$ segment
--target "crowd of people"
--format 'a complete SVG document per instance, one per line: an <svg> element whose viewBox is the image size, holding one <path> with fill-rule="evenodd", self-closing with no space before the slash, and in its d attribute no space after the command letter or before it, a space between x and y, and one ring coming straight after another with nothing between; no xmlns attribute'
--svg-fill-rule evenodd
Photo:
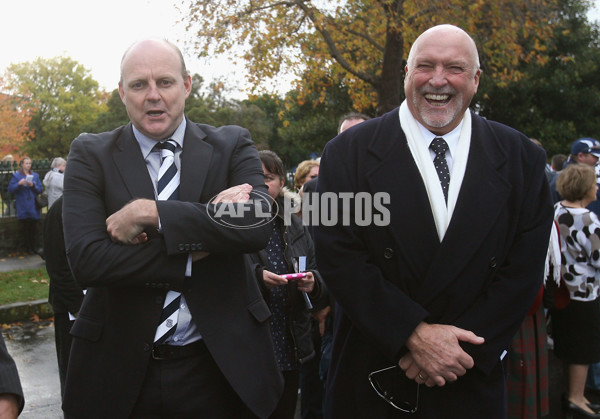
<svg viewBox="0 0 600 419"><path fill-rule="evenodd" d="M300 388L302 418L466 418L544 417L548 412L546 323L549 311L555 355L564 362L566 382L562 403L565 413L597 419L600 408L586 397L584 388L600 376L600 223L594 211L598 189L594 167L600 155L600 143L588 137L575 141L567 162L555 155L549 168L544 151L521 132L481 117L468 109L482 77L476 44L466 32L452 25L438 25L422 33L411 46L405 70L405 100L398 108L375 119L353 112L341 118L337 136L325 145L321 159L298 163L291 190L287 189L284 163L273 150L257 151L246 129L235 126L214 127L189 120L183 113L192 85L181 51L168 41L148 39L134 43L122 56L119 92L131 122L107 133L81 135L73 141L67 163L59 157L45 179L50 205L44 228L45 258L51 282L50 301L55 311L56 343L65 418L294 418ZM11 183L20 220L39 219L39 212L30 211L32 199L43 187L26 158ZM15 390L14 366L0 344L0 418L7 402L14 418L23 407L22 391ZM339 215L335 224L312 218L308 226L297 213L287 218L285 200L307 202L324 193L333 199L326 211ZM385 207L369 206L361 196L385 193ZM567 304L542 303L555 300L562 284L569 291ZM378 220L389 217L388 222L365 223L365 213Z"/></svg>

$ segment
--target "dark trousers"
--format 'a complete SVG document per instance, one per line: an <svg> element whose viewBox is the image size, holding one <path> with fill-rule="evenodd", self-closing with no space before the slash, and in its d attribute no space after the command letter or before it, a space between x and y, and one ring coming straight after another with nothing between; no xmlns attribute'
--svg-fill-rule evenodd
<svg viewBox="0 0 600 419"><path fill-rule="evenodd" d="M255 418L228 383L204 345L202 349L199 354L183 358L163 360L150 360L147 374L133 412L131 418L153 419L158 418L195 418L227 419L232 418Z"/></svg>
<svg viewBox="0 0 600 419"><path fill-rule="evenodd" d="M321 349L321 337L319 331L317 320L311 319L312 337L316 355L311 360L307 361L301 365L300 370L301 409L301 415L302 419L321 419L323 416L322 410L323 400L323 384L320 377Z"/></svg>
<svg viewBox="0 0 600 419"><path fill-rule="evenodd" d="M295 416L295 412L298 398L299 380L299 370L293 371L283 371L282 373L284 380L284 388L282 396L275 410L269 418L272 419L293 419Z"/></svg>
<svg viewBox="0 0 600 419"><path fill-rule="evenodd" d="M38 220L34 219L22 219L19 220L22 229L22 233L24 237L25 249L28 252L32 253L36 253L37 250L36 245L36 232Z"/></svg>
<svg viewBox="0 0 600 419"><path fill-rule="evenodd" d="M63 396L68 363L72 339L70 332L72 325L74 321L69 320L68 313L54 313L55 340L58 364L61 389L61 396Z"/></svg>

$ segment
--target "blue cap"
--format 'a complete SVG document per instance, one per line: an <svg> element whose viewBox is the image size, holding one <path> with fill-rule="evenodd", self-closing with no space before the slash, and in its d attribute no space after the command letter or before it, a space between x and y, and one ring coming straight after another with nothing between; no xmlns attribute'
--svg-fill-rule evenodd
<svg viewBox="0 0 600 419"><path fill-rule="evenodd" d="M576 155L580 153L589 153L595 156L600 158L600 142L594 139L589 137L580 138L575 141L572 146L571 151L571 155Z"/></svg>

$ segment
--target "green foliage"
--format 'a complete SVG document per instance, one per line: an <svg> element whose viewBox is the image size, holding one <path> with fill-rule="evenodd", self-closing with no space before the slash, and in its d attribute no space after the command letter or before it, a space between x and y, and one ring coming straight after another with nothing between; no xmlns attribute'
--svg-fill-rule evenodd
<svg viewBox="0 0 600 419"><path fill-rule="evenodd" d="M90 75L89 71L72 59L67 57L57 57L50 59L37 58L36 61L13 64L7 68L8 84L11 92L29 97L35 102L37 107L29 125L34 133L33 139L25 144L24 151L33 157L40 157L66 155L72 140L82 132L82 128L96 119L98 113L104 110L104 97L98 89L98 84Z"/></svg>
<svg viewBox="0 0 600 419"><path fill-rule="evenodd" d="M286 110L282 113L283 125L278 131L280 138L285 139L283 146L287 145L290 162L294 166L301 161L310 158L310 154L320 155L326 143L337 135L338 122L341 116L353 110L353 103L346 85L341 80L333 84L328 78L315 82L322 85L322 89L308 85L306 89L313 93L307 95L292 91L286 95ZM365 113L375 114L375 110L372 108ZM305 82L310 84L310 78Z"/></svg>
<svg viewBox="0 0 600 419"><path fill-rule="evenodd" d="M289 91L283 99L267 94L249 99L247 102L260 108L271 123L271 131L267 137L268 141L258 143L259 148L273 150L281 157L287 169L293 168L300 162L309 158L313 155L320 155L325 144L337 134L337 128L340 117L352 110L352 101L348 92L348 87L341 82L331 83L325 79L316 82L325 85L323 89L316 89L308 84L312 82L308 79L304 81L312 94L306 95L296 91ZM374 109L370 109L369 113L374 114Z"/></svg>
<svg viewBox="0 0 600 419"><path fill-rule="evenodd" d="M196 74L192 78L192 91L186 102L185 113L192 121L216 126L231 125L239 125L249 130L254 141L259 146L268 143L269 137L272 131L271 126L272 121L268 119L266 114L258 107L247 101L241 101L230 100L225 98L226 91L222 83L218 82L211 83L206 89L208 93L203 93L203 78Z"/></svg>
<svg viewBox="0 0 600 419"><path fill-rule="evenodd" d="M47 298L49 289L49 279L45 268L40 269L6 272L0 273L0 289L2 289L2 293L0 293L0 305L10 304L12 303L30 301Z"/></svg>
<svg viewBox="0 0 600 419"><path fill-rule="evenodd" d="M580 137L592 137L600 139L600 86L597 81L600 70L600 32L599 27L587 21L586 14L588 2L580 0L560 0L561 18L555 25L554 36L545 43L547 62L534 61L521 66L520 71L524 74L523 78L504 87L491 86L477 103L481 109L481 114L519 129L527 135L541 141L547 152L548 158L557 153L569 154L570 147L573 141Z"/></svg>
<svg viewBox="0 0 600 419"><path fill-rule="evenodd" d="M111 94L106 104L105 111L99 113L95 121L83 127L82 131L85 132L97 133L110 131L129 122L129 118L125 106L121 100L118 89L114 89Z"/></svg>

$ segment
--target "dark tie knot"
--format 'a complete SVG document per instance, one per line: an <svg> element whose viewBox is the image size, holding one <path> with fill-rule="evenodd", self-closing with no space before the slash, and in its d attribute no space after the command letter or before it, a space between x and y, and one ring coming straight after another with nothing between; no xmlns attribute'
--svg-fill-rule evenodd
<svg viewBox="0 0 600 419"><path fill-rule="evenodd" d="M445 156L445 154L449 149L447 142L442 138L441 137L437 137L431 142L430 147L438 156Z"/></svg>
<svg viewBox="0 0 600 419"><path fill-rule="evenodd" d="M173 140L167 140L162 142L157 143L154 147L155 150L158 151L165 149L170 151L174 154L177 148L177 143Z"/></svg>

